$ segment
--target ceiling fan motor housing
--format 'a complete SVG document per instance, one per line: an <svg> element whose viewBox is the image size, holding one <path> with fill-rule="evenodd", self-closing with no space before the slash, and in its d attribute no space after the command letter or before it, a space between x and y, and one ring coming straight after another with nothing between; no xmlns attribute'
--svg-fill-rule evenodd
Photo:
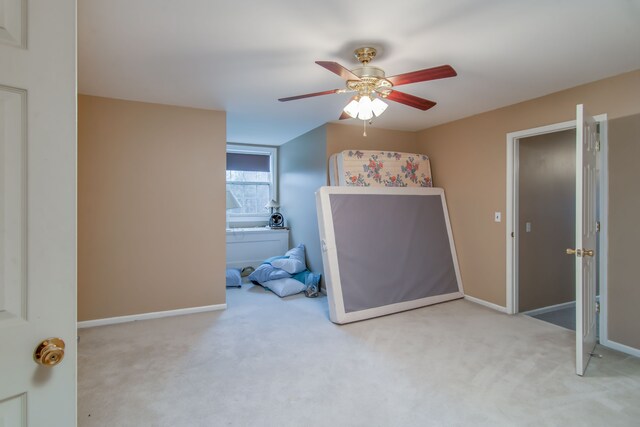
<svg viewBox="0 0 640 427"><path fill-rule="evenodd" d="M372 66L366 65L365 66L356 68L350 71L360 78L370 77L377 78L385 78L385 72L380 68Z"/></svg>
<svg viewBox="0 0 640 427"><path fill-rule="evenodd" d="M377 67L365 65L365 66L354 69L350 71L361 79L359 80L348 80L346 84L349 90L358 92L361 96L370 94L374 92L383 97L386 97L390 92L393 85L389 81L385 79L385 74L383 70Z"/></svg>
<svg viewBox="0 0 640 427"><path fill-rule="evenodd" d="M385 79L385 72L380 68L368 65L371 60L376 56L376 49L371 47L362 47L354 51L354 55L363 66L351 70L352 73L360 78L360 80L348 80L346 84L348 91L357 91L360 96L370 95L375 93L379 96L384 98L388 96L393 85L389 81Z"/></svg>

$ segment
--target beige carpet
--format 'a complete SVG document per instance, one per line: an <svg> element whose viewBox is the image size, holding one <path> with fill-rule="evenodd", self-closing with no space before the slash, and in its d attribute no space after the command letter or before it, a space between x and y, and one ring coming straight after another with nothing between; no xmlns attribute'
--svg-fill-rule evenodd
<svg viewBox="0 0 640 427"><path fill-rule="evenodd" d="M229 289L227 311L144 321L79 330L79 426L408 426L637 426L640 421L640 360L598 347L604 358L591 361L587 377L581 378L574 374L574 333L524 316L508 316L462 300L343 326L333 325L328 319L327 298L308 299L301 295L284 299L247 284L241 289Z"/></svg>

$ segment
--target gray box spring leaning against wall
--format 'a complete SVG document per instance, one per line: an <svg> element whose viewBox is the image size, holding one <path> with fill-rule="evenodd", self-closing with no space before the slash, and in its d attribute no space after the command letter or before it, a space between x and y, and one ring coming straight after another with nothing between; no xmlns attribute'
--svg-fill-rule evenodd
<svg viewBox="0 0 640 427"><path fill-rule="evenodd" d="M316 194L316 200L325 277L331 321L340 324L352 322L461 298L464 294L443 190L438 188L340 187L321 187Z"/></svg>

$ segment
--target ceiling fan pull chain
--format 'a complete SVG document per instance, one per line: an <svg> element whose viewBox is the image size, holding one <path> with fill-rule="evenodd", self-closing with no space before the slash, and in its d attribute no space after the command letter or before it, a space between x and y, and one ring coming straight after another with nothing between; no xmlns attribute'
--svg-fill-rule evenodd
<svg viewBox="0 0 640 427"><path fill-rule="evenodd" d="M367 121L365 120L363 121L364 125L364 128L363 137L366 137L367 136L366 129Z"/></svg>

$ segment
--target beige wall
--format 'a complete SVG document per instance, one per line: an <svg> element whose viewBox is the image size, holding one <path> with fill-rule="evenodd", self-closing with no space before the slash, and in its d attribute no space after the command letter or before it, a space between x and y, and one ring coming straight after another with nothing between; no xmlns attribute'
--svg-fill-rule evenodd
<svg viewBox="0 0 640 427"><path fill-rule="evenodd" d="M414 152L417 147L417 132L402 131L383 129L372 126L367 126L367 136L363 137L363 128L362 121L358 120L351 120L359 124L340 124L330 123L326 125L327 129L327 159L330 155L350 149L390 151L407 152Z"/></svg>
<svg viewBox="0 0 640 427"><path fill-rule="evenodd" d="M563 131L519 139L519 219L518 304L520 312L575 301L575 258L565 255L565 249L575 247L575 194L576 130ZM527 222L531 224L529 233L526 229Z"/></svg>
<svg viewBox="0 0 640 427"><path fill-rule="evenodd" d="M224 112L134 102L80 95L78 101L78 321L225 303L224 269L225 263L225 172L226 120Z"/></svg>
<svg viewBox="0 0 640 427"><path fill-rule="evenodd" d="M640 282L637 268L637 248L640 241L640 227L637 222L640 217L640 199L637 188L640 177L640 114L609 121L609 216L608 319L609 339L640 350ZM640 99L640 92L636 91L637 99Z"/></svg>
<svg viewBox="0 0 640 427"><path fill-rule="evenodd" d="M290 243L292 247L301 243L305 244L308 268L315 273L323 273L323 268L316 211L315 192L322 186L326 185L326 126L323 125L294 139L279 147L279 190L281 210L290 229Z"/></svg>
<svg viewBox="0 0 640 427"><path fill-rule="evenodd" d="M506 263L505 221L496 224L493 220L493 211L505 213L506 197L506 133L575 119L575 104L584 103L591 114L607 113L610 119L640 113L638 98L640 91L640 70L588 84L496 110L427 129L419 133L419 150L430 155L435 184L445 189L465 290L467 294L502 306L506 305L505 273Z"/></svg>

